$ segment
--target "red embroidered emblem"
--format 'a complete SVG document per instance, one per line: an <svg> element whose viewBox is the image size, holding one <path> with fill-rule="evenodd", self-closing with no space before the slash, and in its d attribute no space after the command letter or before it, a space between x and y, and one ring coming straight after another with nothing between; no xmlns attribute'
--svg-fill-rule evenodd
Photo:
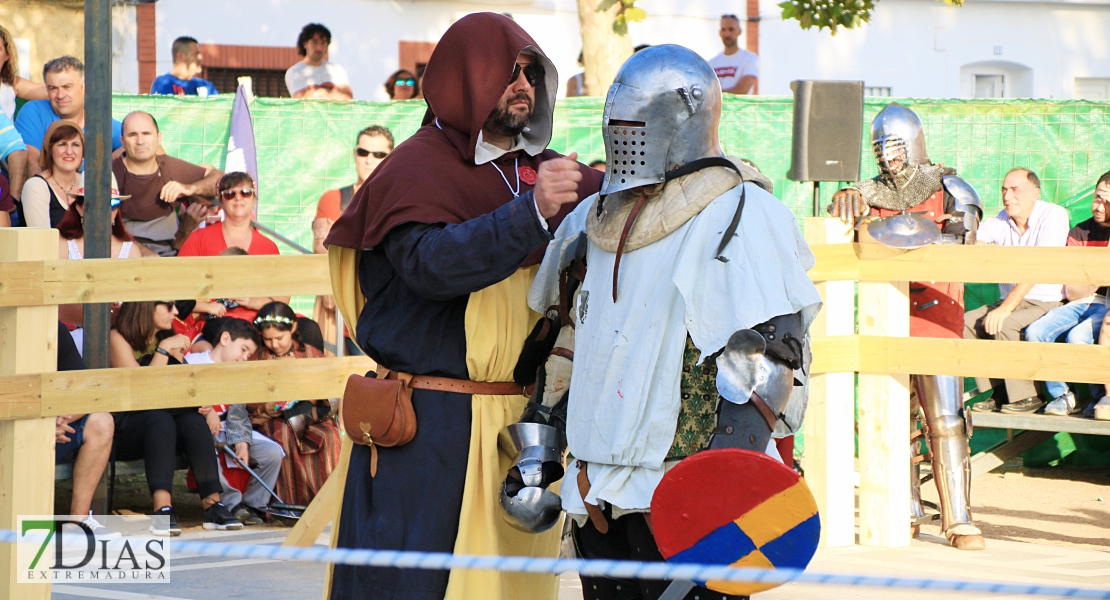
<svg viewBox="0 0 1110 600"><path fill-rule="evenodd" d="M535 185L537 180L537 174L535 170L528 166L518 167L518 173L521 180L528 185Z"/></svg>

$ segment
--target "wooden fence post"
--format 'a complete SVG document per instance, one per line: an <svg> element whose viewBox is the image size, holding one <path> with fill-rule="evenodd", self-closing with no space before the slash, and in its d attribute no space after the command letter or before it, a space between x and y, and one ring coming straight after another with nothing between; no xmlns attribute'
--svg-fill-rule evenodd
<svg viewBox="0 0 1110 600"><path fill-rule="evenodd" d="M854 372L813 374L809 381L809 401L804 424L804 463L805 479L817 502L822 523L821 545L827 547L849 546L855 544L854 435ZM817 288L824 302L823 308L810 328L811 339L832 336L852 336L855 332L855 287L853 281L830 281L818 283ZM806 241L811 245L826 244L850 244L853 239L853 229L836 218L813 217L805 220Z"/></svg>
<svg viewBox="0 0 1110 600"><path fill-rule="evenodd" d="M54 515L54 417L0 421L0 528L15 531L20 515ZM0 308L0 375L27 374L56 371L57 305L38 306ZM53 260L58 258L58 235L55 229L11 228L0 230L0 262ZM17 583L16 544L0 544L0 574L0 597L33 600L50 600L50 584ZM41 299L41 288L37 293Z"/></svg>
<svg viewBox="0 0 1110 600"><path fill-rule="evenodd" d="M858 412L860 481L859 504L859 537L861 546L904 547L910 543L910 432L909 375L900 374L865 373L868 358L861 348L860 361ZM909 337L909 282L859 282L859 335Z"/></svg>

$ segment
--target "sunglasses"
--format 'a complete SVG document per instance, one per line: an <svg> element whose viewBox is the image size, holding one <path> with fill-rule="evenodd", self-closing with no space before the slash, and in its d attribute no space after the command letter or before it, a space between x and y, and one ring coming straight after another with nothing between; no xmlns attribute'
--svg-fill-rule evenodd
<svg viewBox="0 0 1110 600"><path fill-rule="evenodd" d="M155 306L161 305L166 307L169 311L173 311L175 307L175 301L154 301Z"/></svg>
<svg viewBox="0 0 1110 600"><path fill-rule="evenodd" d="M510 84L517 81L522 71L526 79L531 86L535 87L544 79L545 73L543 66L537 63L533 63L523 66L519 64L515 64Z"/></svg>
<svg viewBox="0 0 1110 600"><path fill-rule="evenodd" d="M118 198L112 198L110 202L110 205L112 209L118 208L121 204L122 200Z"/></svg>
<svg viewBox="0 0 1110 600"><path fill-rule="evenodd" d="M255 190L251 188L243 188L241 189L230 189L221 191L220 194L223 199L229 201L233 199L238 195L245 199L254 198Z"/></svg>
<svg viewBox="0 0 1110 600"><path fill-rule="evenodd" d="M740 20L737 15L733 14L722 14L720 19L731 19L739 21Z"/></svg>
<svg viewBox="0 0 1110 600"><path fill-rule="evenodd" d="M390 153L379 151L371 151L360 147L356 147L355 151L358 157L365 158L372 155L377 159L383 159Z"/></svg>
<svg viewBox="0 0 1110 600"><path fill-rule="evenodd" d="M415 86L415 80L411 78L400 78L395 80L394 84L395 86L408 87Z"/></svg>

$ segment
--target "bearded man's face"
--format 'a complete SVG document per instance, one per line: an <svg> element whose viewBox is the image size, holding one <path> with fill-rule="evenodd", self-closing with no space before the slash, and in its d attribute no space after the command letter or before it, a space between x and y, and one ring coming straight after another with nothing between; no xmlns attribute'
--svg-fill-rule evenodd
<svg viewBox="0 0 1110 600"><path fill-rule="evenodd" d="M535 88L529 81L523 69L535 61L535 57L530 54L522 53L517 56L516 63L519 67L519 72L516 78L508 85L497 105L485 122L483 129L488 130L492 133L509 137L514 137L521 134L527 126L533 113L535 101Z"/></svg>

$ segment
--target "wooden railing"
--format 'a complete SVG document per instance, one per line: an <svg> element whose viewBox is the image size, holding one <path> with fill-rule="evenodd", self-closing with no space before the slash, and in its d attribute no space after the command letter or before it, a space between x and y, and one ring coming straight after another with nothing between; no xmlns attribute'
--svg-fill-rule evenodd
<svg viewBox="0 0 1110 600"><path fill-rule="evenodd" d="M805 428L805 472L822 514L824 545L835 546L855 544L854 451L856 376L859 388L859 544L893 547L909 544L909 374L917 373L1096 382L1102 373L1110 373L1110 347L909 338L909 280L1035 283L1110 284L1110 251L1085 248L1020 248L936 246L905 252L851 241L851 230L837 220L814 218L805 223L806 235L818 260L810 273L826 303L812 328L814 360ZM365 356L310 360L56 372L57 304L198 298L326 294L331 291L326 256L232 257L124 260L57 260L57 234L54 230L0 229L0 528L14 528L17 516L53 512L53 415L155 408L186 407L231 398L270 402L340 396L347 375L373 367ZM47 585L15 584L14 547L1 545L0 597L49 598ZM329 510L313 502L311 521L326 523ZM328 503L339 496L341 484L329 487Z"/></svg>

